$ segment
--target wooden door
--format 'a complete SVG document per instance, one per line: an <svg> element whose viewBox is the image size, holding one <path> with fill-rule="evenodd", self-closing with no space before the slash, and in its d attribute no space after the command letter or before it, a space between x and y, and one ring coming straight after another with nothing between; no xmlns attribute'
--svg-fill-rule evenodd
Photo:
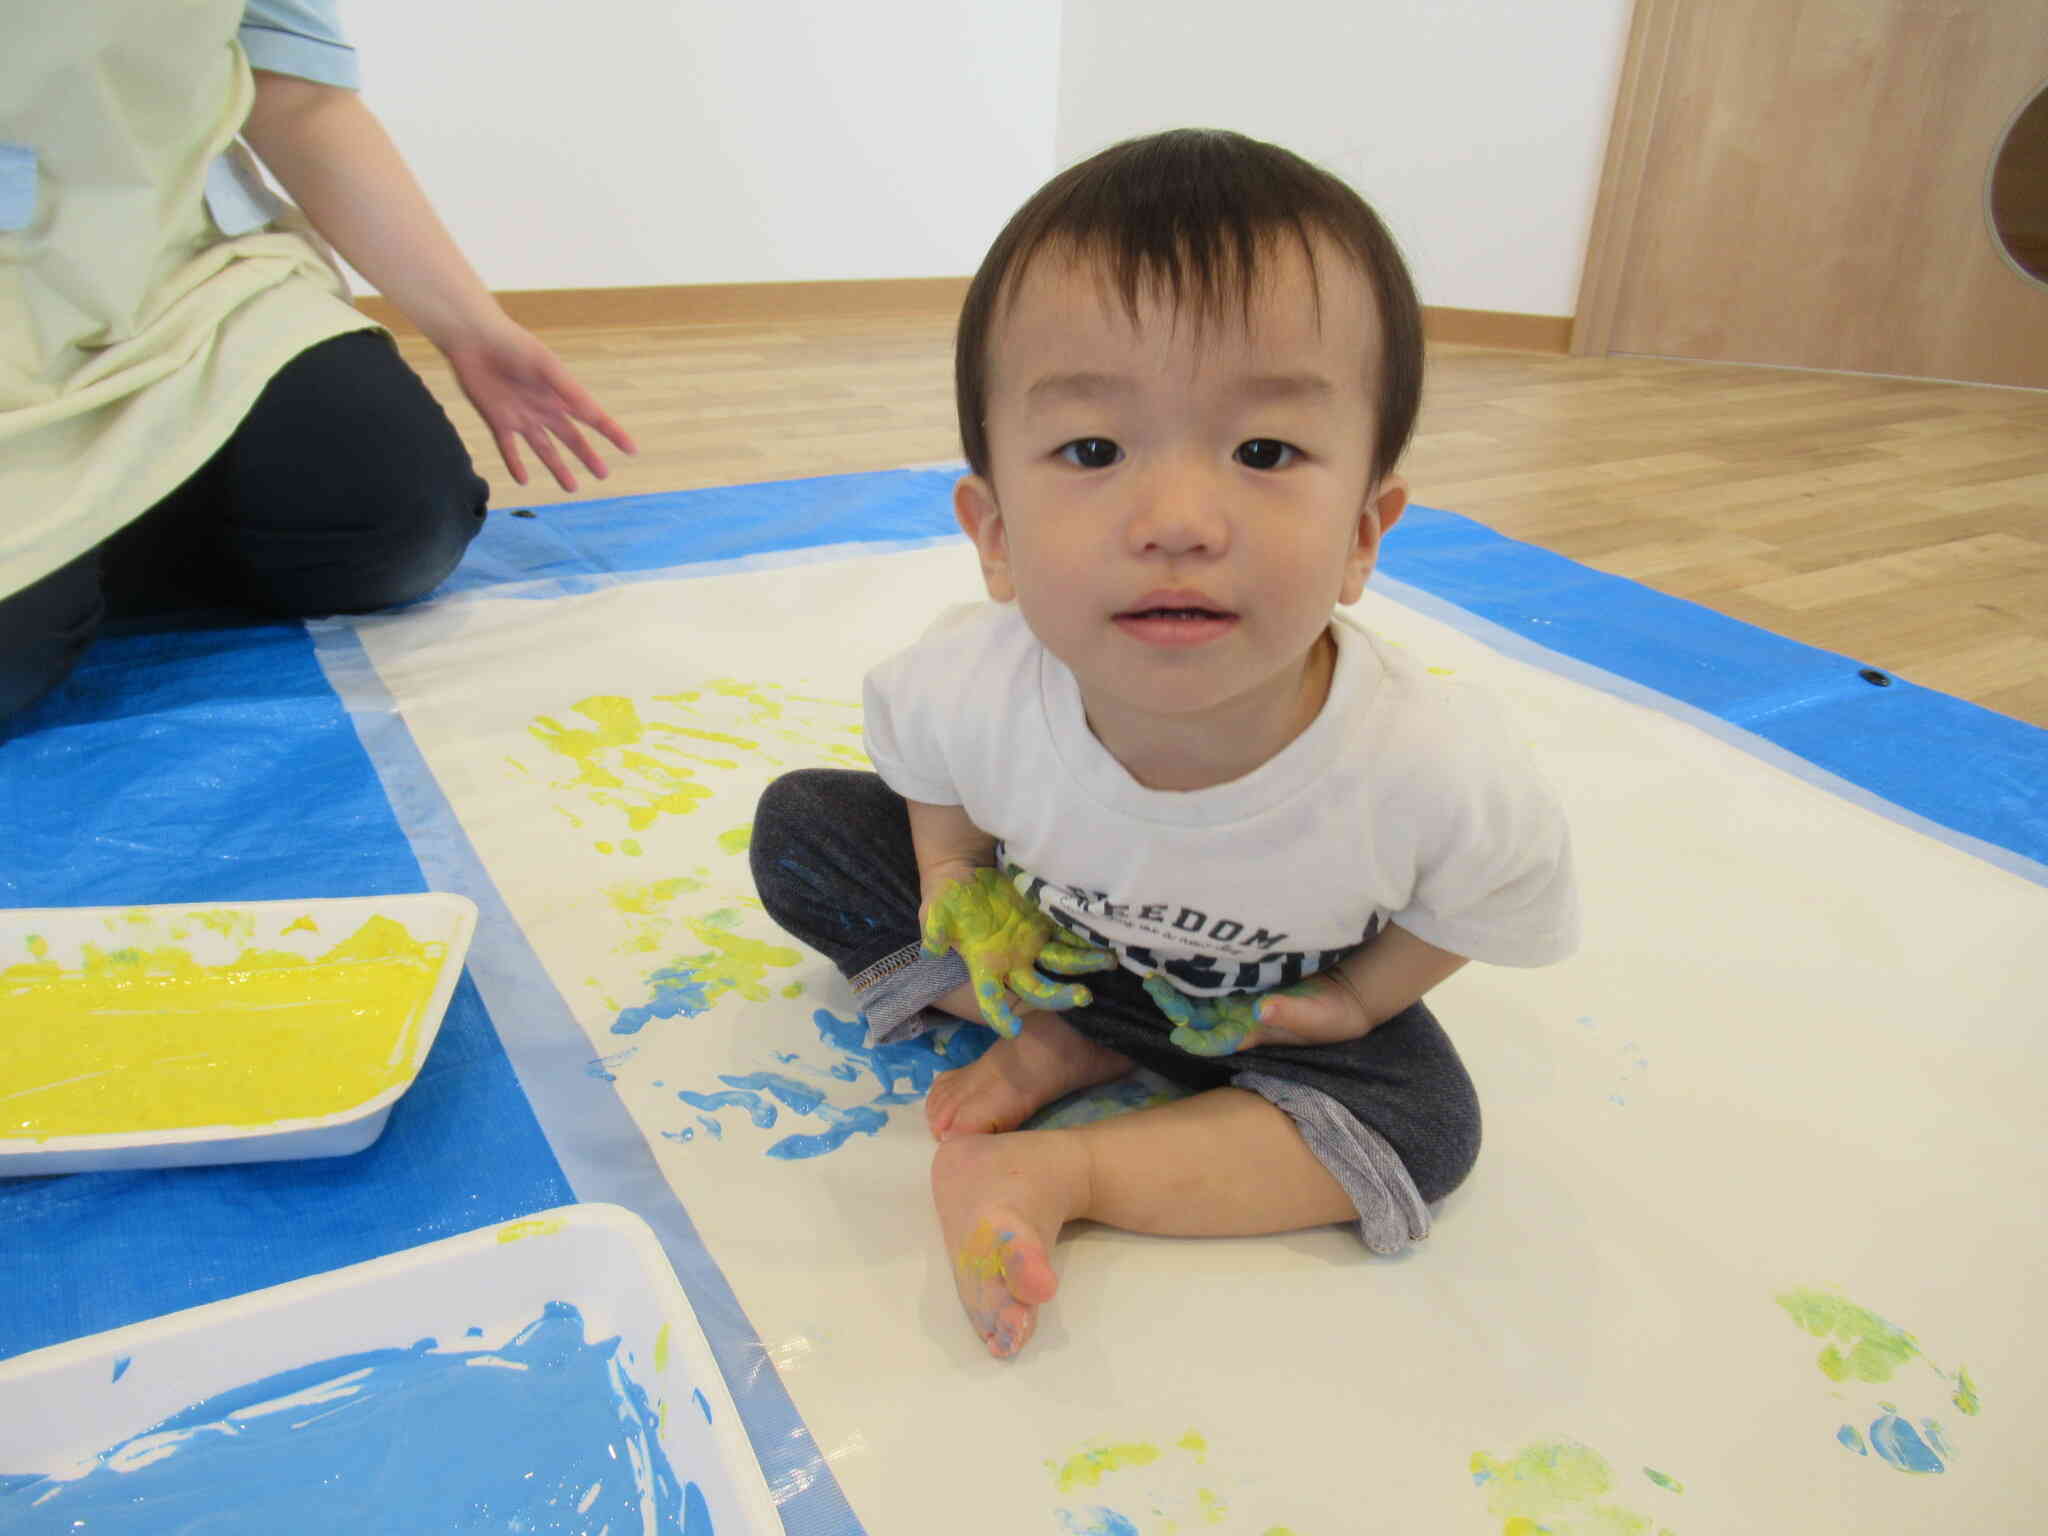
<svg viewBox="0 0 2048 1536"><path fill-rule="evenodd" d="M1574 351L1639 353L2048 387L2048 286L2023 275L2003 253L1987 217L1987 176L2006 127L2048 80L2048 9L2041 0L1638 0L1575 329Z"/></svg>

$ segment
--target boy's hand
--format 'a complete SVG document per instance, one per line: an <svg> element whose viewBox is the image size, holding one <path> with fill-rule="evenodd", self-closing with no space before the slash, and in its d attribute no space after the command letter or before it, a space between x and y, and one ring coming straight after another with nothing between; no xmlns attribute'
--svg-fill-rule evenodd
<svg viewBox="0 0 2048 1536"><path fill-rule="evenodd" d="M1093 995L1084 985L1052 983L1038 973L1037 966L1061 975L1075 975L1112 968L1116 958L1052 923L1018 889L1006 873L984 866L943 886L926 906L923 922L923 945L930 954L957 952L966 963L982 1017L1003 1036L1014 1037L1021 1027L1017 1004L1054 1011L1087 1005Z"/></svg>
<svg viewBox="0 0 2048 1536"><path fill-rule="evenodd" d="M1336 967L1296 984L1268 994L1197 998L1179 992L1163 974L1154 972L1143 985L1174 1027L1169 1038L1177 1047L1198 1056L1221 1057L1266 1044L1307 1045L1328 1044L1361 1037L1373 1027L1355 990Z"/></svg>

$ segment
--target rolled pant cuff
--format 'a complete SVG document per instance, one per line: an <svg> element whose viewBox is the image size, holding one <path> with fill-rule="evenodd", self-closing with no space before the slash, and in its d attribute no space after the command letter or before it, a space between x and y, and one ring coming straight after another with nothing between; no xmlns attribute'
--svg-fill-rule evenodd
<svg viewBox="0 0 2048 1536"><path fill-rule="evenodd" d="M947 1015L925 1016L929 1005L969 980L967 968L956 953L934 956L915 942L876 961L849 978L867 1022L871 1044L886 1044L916 1036L939 1023L952 1022Z"/></svg>
<svg viewBox="0 0 2048 1536"><path fill-rule="evenodd" d="M1372 1252L1390 1256L1429 1235L1431 1214L1398 1153L1380 1134L1363 1124L1334 1097L1308 1085L1249 1070L1238 1074L1231 1085L1259 1094L1291 1117L1312 1152L1348 1194L1358 1212L1360 1237Z"/></svg>

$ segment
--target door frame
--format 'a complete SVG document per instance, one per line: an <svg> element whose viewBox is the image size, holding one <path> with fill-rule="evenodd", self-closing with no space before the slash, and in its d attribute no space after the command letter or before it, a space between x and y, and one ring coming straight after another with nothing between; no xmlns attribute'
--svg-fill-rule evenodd
<svg viewBox="0 0 2048 1536"><path fill-rule="evenodd" d="M1683 0L1635 0L1575 311L1569 351L1574 355L1606 356L1615 330L1623 279L1668 70L1670 50Z"/></svg>

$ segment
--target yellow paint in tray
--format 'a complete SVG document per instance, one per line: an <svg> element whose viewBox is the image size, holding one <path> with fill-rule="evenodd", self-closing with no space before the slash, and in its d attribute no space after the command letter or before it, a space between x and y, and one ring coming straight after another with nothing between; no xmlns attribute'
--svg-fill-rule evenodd
<svg viewBox="0 0 2048 1536"><path fill-rule="evenodd" d="M48 958L48 946L29 943L30 960L0 967L0 1139L162 1131L209 1126L257 1126L333 1114L355 1107L405 1080L420 1027L447 955L446 944L416 940L401 923L372 915L350 937L313 959L284 950L247 948L225 963L202 964L181 946L82 948L80 962L70 968Z"/></svg>

